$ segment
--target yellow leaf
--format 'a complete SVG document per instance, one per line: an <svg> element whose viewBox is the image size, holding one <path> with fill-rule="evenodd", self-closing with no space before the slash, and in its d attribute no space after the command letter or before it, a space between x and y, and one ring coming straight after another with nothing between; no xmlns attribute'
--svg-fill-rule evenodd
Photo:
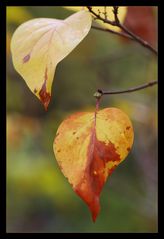
<svg viewBox="0 0 164 239"><path fill-rule="evenodd" d="M111 174L118 164L124 160L128 154L132 146L134 137L132 123L126 114L117 108L106 108L97 112L85 112L77 113L72 115L62 122L58 129L53 146L56 158L61 170L72 186L74 191L85 201L91 211L93 220L95 221L100 209L99 199L102 188L108 177Z"/></svg>
<svg viewBox="0 0 164 239"><path fill-rule="evenodd" d="M24 79L30 89L41 101L46 110L50 101L51 93L51 88L54 75L57 64L71 52L83 39L88 33L90 29L92 20L90 15L87 11L83 10L69 16L69 17L64 20L53 19L47 18L40 18L31 20L24 23L18 27L13 36L11 42L11 50L13 61L14 67L18 72Z"/></svg>
<svg viewBox="0 0 164 239"><path fill-rule="evenodd" d="M127 7L121 7L123 6L119 7L118 12L118 17L121 23L123 23L127 12ZM107 28L111 30L117 31L118 32L122 30L116 26L113 26L109 24L103 22L103 21L96 19L95 21L101 25L103 26L101 27ZM106 6L106 11L108 20L113 21L114 21L113 7L112 6L108 6L107 8ZM101 6L92 6L92 10L97 14L99 14L99 10L100 12L100 16L104 18L104 10L105 8ZM65 8L68 8L66 9L74 11L78 11L83 8L81 7L83 6L70 6L72 7L68 6L65 6ZM84 7L84 9L87 9L87 7Z"/></svg>

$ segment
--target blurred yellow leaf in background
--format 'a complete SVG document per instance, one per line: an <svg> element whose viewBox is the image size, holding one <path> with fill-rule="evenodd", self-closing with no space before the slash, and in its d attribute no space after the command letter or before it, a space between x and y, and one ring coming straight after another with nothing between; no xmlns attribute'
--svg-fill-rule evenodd
<svg viewBox="0 0 164 239"><path fill-rule="evenodd" d="M10 23L20 24L24 21L26 21L32 18L31 14L25 9L27 8L20 6L22 7L7 7L7 22Z"/></svg>
<svg viewBox="0 0 164 239"><path fill-rule="evenodd" d="M105 7L107 8L100 6L93 6L92 9L96 14L99 14L100 11L100 16L104 18L104 12L106 8L107 18L108 20L113 21L114 21L113 7L111 6ZM121 23L123 23L127 12L127 7L119 7L118 12L118 17ZM119 31L117 32L121 31L119 27L110 25L111 24L104 23L103 21L96 19L95 21L101 25L105 28L112 29L110 30ZM70 6L66 6L64 7L68 9L68 10L77 11L81 10L82 8L87 9L87 7L78 6L77 8L77 6L73 6L69 7Z"/></svg>

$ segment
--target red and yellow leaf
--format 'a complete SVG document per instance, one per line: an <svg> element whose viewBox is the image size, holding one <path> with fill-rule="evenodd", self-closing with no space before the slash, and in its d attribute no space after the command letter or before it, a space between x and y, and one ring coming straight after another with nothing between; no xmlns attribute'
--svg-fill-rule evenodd
<svg viewBox="0 0 164 239"><path fill-rule="evenodd" d="M61 170L72 186L74 191L83 199L88 206L92 214L93 221L95 221L100 209L99 199L103 186L107 179L120 162L122 162L128 154L132 146L134 135L132 125L127 115L117 108L107 108L96 112L85 112L77 113L72 115L62 122L58 129L54 142L54 152L58 163Z"/></svg>

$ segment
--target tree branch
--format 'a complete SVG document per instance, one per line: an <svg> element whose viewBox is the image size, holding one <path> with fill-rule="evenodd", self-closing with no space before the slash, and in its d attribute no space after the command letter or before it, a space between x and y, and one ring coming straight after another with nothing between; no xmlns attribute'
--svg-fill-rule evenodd
<svg viewBox="0 0 164 239"><path fill-rule="evenodd" d="M115 31L101 28L95 27L91 27L98 30L99 30L108 32L116 34L121 36L126 37L137 42L141 45L148 49L153 53L156 55L158 55L158 54L157 50L152 47L149 43L141 38L135 34L133 33L123 25L121 24L119 19L118 16L118 11L119 7L117 6L113 6L113 12L115 19L114 21L110 21L107 17L104 18L99 15L101 14L96 14L92 9L92 7L87 6L88 10L95 16L95 19L101 20L101 21L110 25L119 27L123 32L124 33L116 33Z"/></svg>
<svg viewBox="0 0 164 239"><path fill-rule="evenodd" d="M100 89L99 88L95 94L94 92L94 97L99 98L104 95L115 94L129 93L132 92L144 89L145 88L151 87L152 86L159 83L157 82L159 81L151 81L151 82L135 87L124 90L110 91L104 91Z"/></svg>
<svg viewBox="0 0 164 239"><path fill-rule="evenodd" d="M142 39L138 36L133 33L120 23L119 22L119 27L126 33L134 39L132 40L134 40L143 46L148 49L156 55L158 55L158 54L157 50L152 47L148 42Z"/></svg>
<svg viewBox="0 0 164 239"><path fill-rule="evenodd" d="M95 16L95 18L100 20L104 22L105 23L115 26L117 26L115 22L116 21L111 21L108 19L102 17L98 14L95 13L92 9L92 7L87 6L88 10Z"/></svg>
<svg viewBox="0 0 164 239"><path fill-rule="evenodd" d="M119 27L123 32L118 32L108 29L92 26L93 29L97 29L97 30L109 32L120 36L128 38L137 42L141 45L148 49L153 53L157 55L158 54L157 50L152 47L149 43L133 33L120 23L120 21L118 17L118 11L119 7L117 6L113 6L113 12L115 20L114 21L110 21L107 17L106 12L104 14L104 18L100 16L100 14L95 13L92 9L92 7L87 6L88 10L92 13L96 20L97 19L102 21L105 23L110 24L110 25ZM116 94L128 93L133 92L147 88L152 86L158 83L158 81L151 81L151 82L135 87L124 90L110 91L104 91L100 89L96 90L98 91L94 93L94 97L95 97L98 99L100 99L103 95Z"/></svg>
<svg viewBox="0 0 164 239"><path fill-rule="evenodd" d="M118 8L117 6L113 6L113 11L115 19L115 23L116 22L118 27L121 27L119 28L128 35L132 37L135 41L139 43L150 50L151 51L157 55L158 53L148 42L142 39L138 36L133 33L128 29L127 28L127 27L121 24L118 17Z"/></svg>
<svg viewBox="0 0 164 239"><path fill-rule="evenodd" d="M102 31L109 32L113 34L121 36L129 39L134 40L132 37L125 33L121 32L117 32L113 30L107 28L103 28L95 26L92 26L92 29L94 29Z"/></svg>

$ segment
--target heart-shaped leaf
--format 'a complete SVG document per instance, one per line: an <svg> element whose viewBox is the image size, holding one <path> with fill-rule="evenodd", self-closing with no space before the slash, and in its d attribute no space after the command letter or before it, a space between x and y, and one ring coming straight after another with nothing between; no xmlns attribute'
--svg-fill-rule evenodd
<svg viewBox="0 0 164 239"><path fill-rule="evenodd" d="M82 10L74 14L64 20L51 19L47 18L40 18L31 20L24 23L18 27L13 36L11 42L11 49L14 67L18 72L24 79L30 89L41 101L46 110L50 101L51 93L51 88L55 71L57 64L71 52L83 39L88 33L91 27L91 22L92 22L90 14L86 10Z"/></svg>
<svg viewBox="0 0 164 239"><path fill-rule="evenodd" d="M53 145L56 158L61 170L72 186L74 191L85 201L91 211L93 220L95 221L100 209L99 199L102 188L108 177L113 171L119 163L123 161L128 154L132 146L134 134L131 122L126 114L117 108L106 108L97 112L91 112L89 113L85 112L77 113L72 115L62 122L58 129L56 137Z"/></svg>

